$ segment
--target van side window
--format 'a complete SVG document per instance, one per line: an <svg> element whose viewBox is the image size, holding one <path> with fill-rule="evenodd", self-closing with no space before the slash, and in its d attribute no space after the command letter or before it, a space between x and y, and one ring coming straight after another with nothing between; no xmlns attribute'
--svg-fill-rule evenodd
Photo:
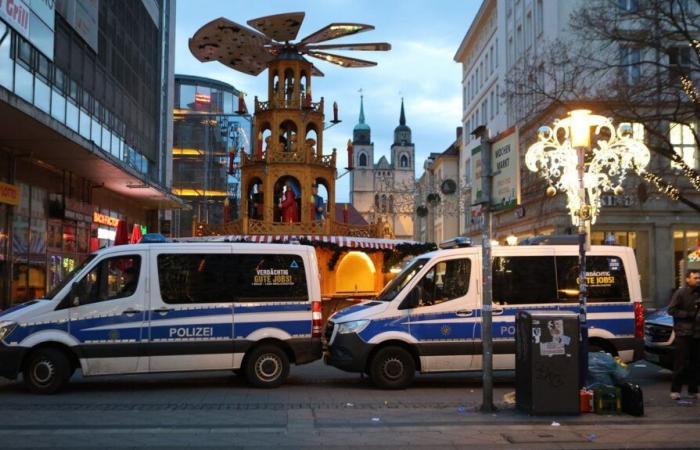
<svg viewBox="0 0 700 450"><path fill-rule="evenodd" d="M503 305L549 303L557 301L557 292L555 276L555 262L553 256L509 256L507 257L494 257L493 262L493 303Z"/></svg>
<svg viewBox="0 0 700 450"><path fill-rule="evenodd" d="M612 256L586 256L586 269L587 293L589 302L629 302L629 290L622 260L618 257ZM579 265L577 256L557 256L556 260L557 268L558 288L559 300L565 302L578 302L579 288Z"/></svg>
<svg viewBox="0 0 700 450"><path fill-rule="evenodd" d="M468 292L471 269L471 262L468 258L464 258L438 262L428 271L417 285L420 292L420 300L419 307L434 305L462 297Z"/></svg>
<svg viewBox="0 0 700 450"><path fill-rule="evenodd" d="M161 297L165 303L174 304L233 302L236 294L235 288L232 284L231 279L238 263L235 256L230 254L160 254L157 259L158 263L158 274Z"/></svg>
<svg viewBox="0 0 700 450"><path fill-rule="evenodd" d="M80 281L78 285L78 291L81 305L115 299L128 297L134 294L138 285L140 270L140 256L136 255L128 255L108 258L100 262L87 274Z"/></svg>
<svg viewBox="0 0 700 450"><path fill-rule="evenodd" d="M308 301L307 283L303 258L298 255L272 254L237 254L238 264L231 268L231 276L236 282L237 302L269 302L292 301Z"/></svg>

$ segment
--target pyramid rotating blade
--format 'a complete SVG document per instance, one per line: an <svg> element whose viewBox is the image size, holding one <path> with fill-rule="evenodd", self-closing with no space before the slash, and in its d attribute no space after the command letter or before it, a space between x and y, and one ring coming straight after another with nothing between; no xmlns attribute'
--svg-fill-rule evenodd
<svg viewBox="0 0 700 450"><path fill-rule="evenodd" d="M387 51L391 49L391 45L388 43L359 43L357 44L312 44L301 48L305 51L312 50L343 50L366 51Z"/></svg>
<svg viewBox="0 0 700 450"><path fill-rule="evenodd" d="M315 51L309 51L307 55L344 67L352 68L363 67L368 67L375 66L378 64L375 62L333 54L323 52Z"/></svg>
<svg viewBox="0 0 700 450"><path fill-rule="evenodd" d="M362 32L373 30L375 27L371 25L352 23L332 23L301 40L299 44L307 44L331 40L346 36L353 35Z"/></svg>
<svg viewBox="0 0 700 450"><path fill-rule="evenodd" d="M249 20L247 24L259 31L269 38L281 42L286 42L294 40L298 33L305 16L305 12L294 12L267 16Z"/></svg>
<svg viewBox="0 0 700 450"><path fill-rule="evenodd" d="M206 62L215 60L236 70L253 75L257 75L265 69L267 64L274 56L270 53L277 47L269 38L253 30L224 18L220 18L212 21L200 28L189 41L189 47L191 52L199 61Z"/></svg>

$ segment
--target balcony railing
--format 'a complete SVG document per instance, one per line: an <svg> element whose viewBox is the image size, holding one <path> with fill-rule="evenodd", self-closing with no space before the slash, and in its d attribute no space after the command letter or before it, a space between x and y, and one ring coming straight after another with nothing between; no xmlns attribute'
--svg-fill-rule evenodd
<svg viewBox="0 0 700 450"><path fill-rule="evenodd" d="M380 237L376 225L372 224L366 225L357 225L344 223L321 221L289 223L279 222L269 222L251 219L230 222L226 224L195 224L194 234L200 236L233 235L245 234L250 235L294 235L298 236L307 235L330 235L360 237Z"/></svg>
<svg viewBox="0 0 700 450"><path fill-rule="evenodd" d="M270 111L276 109L298 109L318 113L323 113L324 107L324 101L322 97L320 102L308 102L305 98L299 97L277 98L273 98L268 101L259 101L257 97L255 97L255 113Z"/></svg>
<svg viewBox="0 0 700 450"><path fill-rule="evenodd" d="M305 146L295 151L286 151L282 145L278 144L277 145L271 144L265 149L251 154L241 153L241 166L248 166L266 162L271 163L287 163L310 164L331 168L335 168L336 160L336 152L325 155L319 155L314 146Z"/></svg>

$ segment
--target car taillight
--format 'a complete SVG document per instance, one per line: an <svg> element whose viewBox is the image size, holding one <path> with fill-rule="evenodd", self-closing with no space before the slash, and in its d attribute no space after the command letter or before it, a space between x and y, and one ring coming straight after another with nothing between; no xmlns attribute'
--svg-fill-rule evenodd
<svg viewBox="0 0 700 450"><path fill-rule="evenodd" d="M322 314L321 301L312 301L312 337L318 337L318 338L322 337Z"/></svg>
<svg viewBox="0 0 700 450"><path fill-rule="evenodd" d="M634 305L635 329L635 337L640 338L644 338L644 308L641 302L635 302Z"/></svg>

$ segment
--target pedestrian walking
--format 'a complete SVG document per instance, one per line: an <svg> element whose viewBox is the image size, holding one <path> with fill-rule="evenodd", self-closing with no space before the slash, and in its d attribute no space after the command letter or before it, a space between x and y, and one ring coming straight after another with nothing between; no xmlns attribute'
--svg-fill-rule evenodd
<svg viewBox="0 0 700 450"><path fill-rule="evenodd" d="M691 269L686 272L686 286L678 289L673 295L667 311L673 317L675 337L674 344L674 360L670 399L676 400L680 398L683 384L687 383L689 394L699 399L698 386L700 379L700 317L698 313L700 308L700 270Z"/></svg>

